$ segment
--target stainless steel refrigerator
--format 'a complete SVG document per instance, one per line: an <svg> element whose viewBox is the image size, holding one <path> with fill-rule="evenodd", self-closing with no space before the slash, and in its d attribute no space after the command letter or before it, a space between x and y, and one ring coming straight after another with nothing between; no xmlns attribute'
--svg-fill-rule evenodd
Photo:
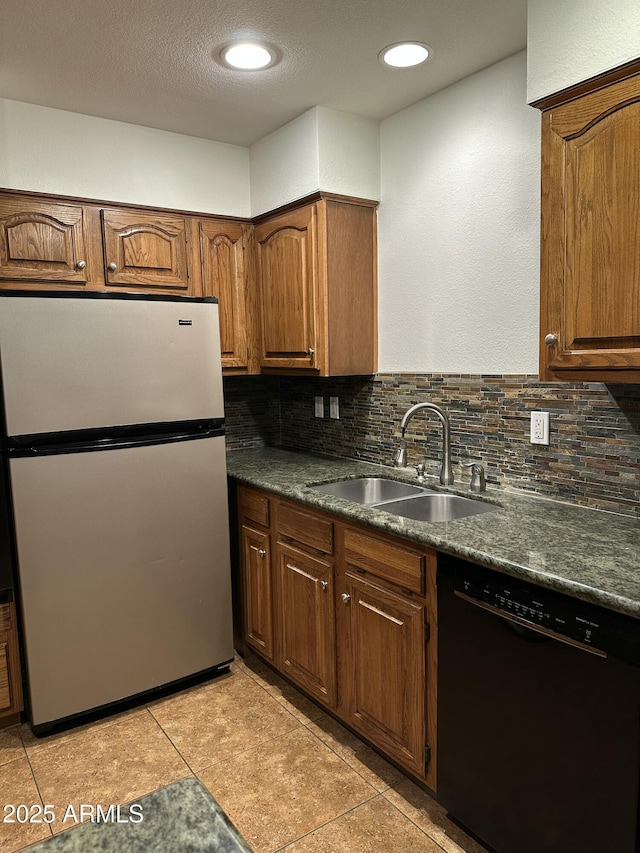
<svg viewBox="0 0 640 853"><path fill-rule="evenodd" d="M224 421L217 303L215 299L32 291L0 294L0 365L3 394L3 456L9 521L13 536L31 719L36 734L47 730L52 724L200 673L225 669L232 659L231 595Z"/></svg>

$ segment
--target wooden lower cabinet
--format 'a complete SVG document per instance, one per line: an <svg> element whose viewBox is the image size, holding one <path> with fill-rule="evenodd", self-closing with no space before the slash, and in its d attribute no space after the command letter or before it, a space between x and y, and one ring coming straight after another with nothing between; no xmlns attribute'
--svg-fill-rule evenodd
<svg viewBox="0 0 640 853"><path fill-rule="evenodd" d="M246 644L363 738L436 791L436 670L437 666L436 555L431 549L338 518L245 486L238 489L243 583L244 637ZM269 542L274 542L273 572L270 577Z"/></svg>
<svg viewBox="0 0 640 853"><path fill-rule="evenodd" d="M17 721L19 713L23 709L22 682L16 620L15 602L0 605L0 728L12 724Z"/></svg>
<svg viewBox="0 0 640 853"><path fill-rule="evenodd" d="M269 660L274 659L272 608L272 579L270 537L269 533L242 524L241 529L243 611L246 643Z"/></svg>
<svg viewBox="0 0 640 853"><path fill-rule="evenodd" d="M419 774L423 774L425 767L425 611L424 605L414 603L403 596L347 573L345 577L345 595L349 597L342 602L348 613L346 620L347 632L340 686L341 694L341 708L348 723L378 745L393 758Z"/></svg>
<svg viewBox="0 0 640 853"><path fill-rule="evenodd" d="M312 695L332 707L336 705L336 687L333 566L289 545L278 543L277 547L276 608L275 621L277 628L279 646L277 660L284 673Z"/></svg>

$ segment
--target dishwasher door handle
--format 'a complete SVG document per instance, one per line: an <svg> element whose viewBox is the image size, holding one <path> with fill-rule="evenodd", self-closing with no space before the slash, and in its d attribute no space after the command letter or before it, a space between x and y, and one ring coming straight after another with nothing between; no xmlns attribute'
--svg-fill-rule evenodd
<svg viewBox="0 0 640 853"><path fill-rule="evenodd" d="M482 609L498 617L508 623L513 623L513 625L525 628L529 631L542 637L552 639L602 658L607 658L607 653L599 649L582 642L558 633L546 628L534 624L513 614L504 611L494 606L478 600L458 590L454 590L454 595L472 605Z"/></svg>

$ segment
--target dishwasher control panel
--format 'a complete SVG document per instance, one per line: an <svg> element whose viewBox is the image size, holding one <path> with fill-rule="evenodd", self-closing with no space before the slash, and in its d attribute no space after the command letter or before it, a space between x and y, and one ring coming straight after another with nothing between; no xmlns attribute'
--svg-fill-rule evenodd
<svg viewBox="0 0 640 853"><path fill-rule="evenodd" d="M463 596L505 616L521 624L589 646L640 666L640 621L631 618L542 587L454 558L448 558L442 561L453 569L455 590Z"/></svg>
<svg viewBox="0 0 640 853"><path fill-rule="evenodd" d="M544 590L533 588L525 588L511 583L485 579L478 580L462 576L456 587L469 597L489 605L508 614L518 617L532 626L540 626L566 637L591 645L598 646L598 639L601 629L601 620L591 615L577 613L575 607L562 602L550 601Z"/></svg>

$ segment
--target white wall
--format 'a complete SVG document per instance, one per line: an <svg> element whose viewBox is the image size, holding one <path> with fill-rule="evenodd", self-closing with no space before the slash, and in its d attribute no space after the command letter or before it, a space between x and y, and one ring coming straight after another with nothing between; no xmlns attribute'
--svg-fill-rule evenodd
<svg viewBox="0 0 640 853"><path fill-rule="evenodd" d="M379 122L321 107L314 107L251 146L251 198L252 214L257 215L320 190L359 197L379 199L380 189L379 164Z"/></svg>
<svg viewBox="0 0 640 853"><path fill-rule="evenodd" d="M251 209L254 216L316 191L319 186L319 168L317 118L316 110L312 109L252 145L250 149Z"/></svg>
<svg viewBox="0 0 640 853"><path fill-rule="evenodd" d="M184 135L4 99L0 99L0 187L54 193L244 217L250 215L249 152L247 148L205 140Z"/></svg>
<svg viewBox="0 0 640 853"><path fill-rule="evenodd" d="M523 52L472 76L381 122L381 172L382 202L379 212L379 370L385 372L537 373L538 365L537 349L539 276L539 113L526 105L526 56Z"/></svg>
<svg viewBox="0 0 640 853"><path fill-rule="evenodd" d="M636 0L528 0L528 77L527 100L531 102L616 67L640 56L640 3Z"/></svg>
<svg viewBox="0 0 640 853"><path fill-rule="evenodd" d="M326 191L351 196L376 200L380 199L380 167L379 122L374 120L320 107L317 107L318 121L319 188Z"/></svg>

